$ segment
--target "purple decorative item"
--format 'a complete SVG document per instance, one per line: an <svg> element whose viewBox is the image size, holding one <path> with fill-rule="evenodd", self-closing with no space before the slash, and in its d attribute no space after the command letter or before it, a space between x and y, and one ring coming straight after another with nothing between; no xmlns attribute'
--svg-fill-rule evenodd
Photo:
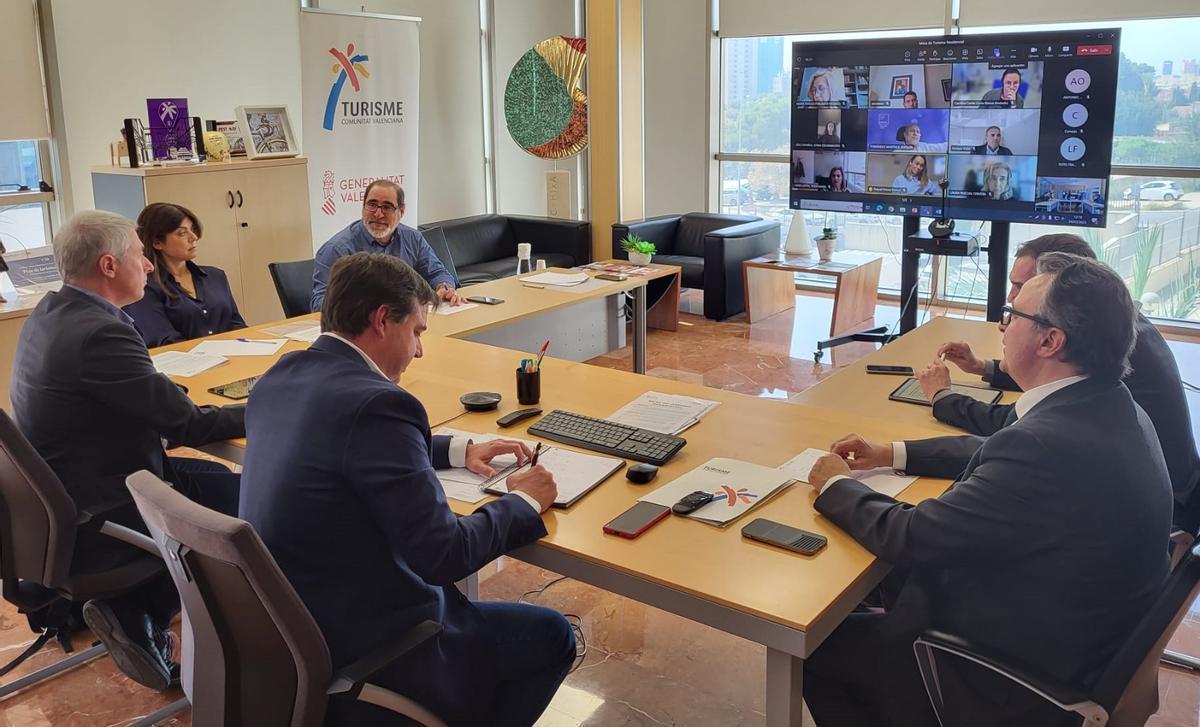
<svg viewBox="0 0 1200 727"><path fill-rule="evenodd" d="M149 98L147 102L147 106L152 149L154 160L185 158L192 158L193 154L187 98Z"/></svg>

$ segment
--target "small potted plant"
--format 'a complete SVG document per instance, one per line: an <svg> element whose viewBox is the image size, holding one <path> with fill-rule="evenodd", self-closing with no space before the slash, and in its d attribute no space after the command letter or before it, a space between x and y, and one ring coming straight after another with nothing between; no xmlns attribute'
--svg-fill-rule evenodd
<svg viewBox="0 0 1200 727"><path fill-rule="evenodd" d="M837 229L830 227L824 227L822 231L822 235L815 240L820 261L827 262L832 259L832 255L837 239Z"/></svg>
<svg viewBox="0 0 1200 727"><path fill-rule="evenodd" d="M651 261L652 255L656 252L656 248L655 244L647 240L641 238L635 234L629 233L621 242L622 249L627 252L630 263L638 265L648 265Z"/></svg>

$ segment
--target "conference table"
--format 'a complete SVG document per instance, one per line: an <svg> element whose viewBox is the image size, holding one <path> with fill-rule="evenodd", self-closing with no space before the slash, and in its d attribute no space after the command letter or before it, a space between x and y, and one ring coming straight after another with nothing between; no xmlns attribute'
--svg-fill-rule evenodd
<svg viewBox="0 0 1200 727"><path fill-rule="evenodd" d="M814 492L804 483L793 484L724 530L689 518L671 517L633 541L603 533L601 526L631 506L637 498L716 457L729 457L776 467L808 447L824 448L848 431L879 441L936 436L948 430L931 419L928 408L887 401L886 395L898 377L864 377L863 362L853 364L808 392L820 405L772 400L547 357L543 363L541 407L604 417L648 390L718 400L720 404L683 435L689 442L650 485L633 485L618 472L566 510L552 509L544 515L548 536L509 554L513 557L766 646L766 708L768 725L801 725L803 662L882 578L889 568L813 509ZM462 431L525 438L532 419L502 430L494 420L517 408L514 371L520 354L501 348L429 333L423 339L424 357L414 360L399 382L425 404L433 428L446 424ZM982 353L995 352L997 337L993 323L937 319L866 358L917 365L946 337L974 341ZM827 536L828 546L810 558L742 539L739 528L760 516ZM181 380L197 403L230 403L206 391L211 386L264 372L280 355L308 345L291 340L274 356L232 357L229 363ZM497 412L466 413L457 398L467 390L499 391L504 397ZM923 477L902 492L899 499L913 503L943 493L949 482ZM267 324L211 338L269 338ZM222 457L241 462L245 440L227 442ZM451 500L450 507L460 515L470 514L478 505ZM153 350L191 350L195 341ZM867 383L877 390L874 397L862 390Z"/></svg>

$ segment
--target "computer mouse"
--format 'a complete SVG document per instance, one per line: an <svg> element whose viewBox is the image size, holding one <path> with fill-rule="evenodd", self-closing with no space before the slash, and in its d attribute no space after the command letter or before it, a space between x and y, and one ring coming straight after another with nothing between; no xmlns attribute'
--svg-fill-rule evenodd
<svg viewBox="0 0 1200 727"><path fill-rule="evenodd" d="M646 484L653 480L658 474L658 467L654 465L645 463L637 463L628 467L626 471L626 479L636 484Z"/></svg>

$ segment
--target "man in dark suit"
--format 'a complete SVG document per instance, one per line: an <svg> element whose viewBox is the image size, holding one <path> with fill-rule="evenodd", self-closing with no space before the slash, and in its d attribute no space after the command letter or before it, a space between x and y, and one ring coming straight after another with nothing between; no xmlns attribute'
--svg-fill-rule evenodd
<svg viewBox="0 0 1200 727"><path fill-rule="evenodd" d="M948 631L1019 663L1033 664L1062 683L1086 682L1102 669L1149 607L1168 572L1167 546L1171 511L1171 486L1153 426L1121 382L1133 341L1134 309L1122 279L1094 260L1053 253L1046 256L1067 258L1051 272L1030 279L1006 311L1005 367L1025 391L1016 406L1017 421L984 441L966 460L948 438L876 445L853 434L839 441L816 464L808 480L819 493L813 506L887 563L908 571L903 586L885 614L852 614L805 663L804 693L817 725L936 725L913 655L912 640L928 627ZM954 659L939 662L940 690L952 712L945 724L1000 725L1078 724L1078 718L980 666ZM912 506L876 492L850 476L851 471L891 465L910 474L957 477L957 481L941 496Z"/></svg>
<svg viewBox="0 0 1200 727"><path fill-rule="evenodd" d="M1012 152L1009 148L1002 145L1002 132L999 126L991 126L986 129L985 136L985 143L972 148L972 153L978 155L1000 155L1011 156Z"/></svg>
<svg viewBox="0 0 1200 727"><path fill-rule="evenodd" d="M257 383L249 400L244 475L253 485L242 490L241 516L254 526L322 630L337 669L429 618L442 624L441 634L371 680L413 698L450 724L530 725L540 716L575 659L575 640L569 624L559 613L532 605L468 601L453 584L506 552L547 534L540 514L553 504L557 489L552 475L539 464L507 478L510 493L459 519L449 508L434 469L454 465L493 475L488 462L496 453L512 453L523 463L529 451L517 442L472 443L432 436L424 406L396 383L408 364L422 353L420 337L435 293L417 272L396 257L356 253L335 262L322 312L322 336L307 350L286 355ZM342 703L334 719L345 725L387 724L377 709Z"/></svg>
<svg viewBox="0 0 1200 727"><path fill-rule="evenodd" d="M87 211L73 216L53 239L55 258L64 282L61 291L47 294L28 318L18 340L10 395L17 425L62 482L77 508L145 532L145 527L124 486L125 476L142 469L150 470L199 503L231 514L236 512L239 477L217 463L166 456L162 440L194 446L244 435L244 407L197 407L175 383L157 372L131 319L120 308L141 299L151 264L144 256L132 222L111 212ZM170 621L179 610L178 594L167 573L134 592L112 600L89 601L82 610L86 621L126 675L147 686L164 690L179 672L171 657ZM76 545L72 569L77 572L117 565L140 553L129 545L83 530Z"/></svg>
<svg viewBox="0 0 1200 727"><path fill-rule="evenodd" d="M1146 412L1154 425L1170 475L1176 503L1176 524L1194 533L1200 522L1184 522L1189 514L1177 506L1186 504L1200 479L1200 458L1194 442L1189 411L1178 366L1164 338L1147 318L1139 313L1135 320L1136 341L1130 356L1130 370L1124 381L1134 399ZM939 420L980 436L991 436L1011 420L1013 405L990 405L950 391L950 371L942 364L936 362L917 374L926 395L933 403L933 415ZM1007 300L1012 303L1024 283L1034 275L1037 262L1044 253L1059 252L1091 258L1095 256L1089 245L1080 237L1070 234L1050 234L1028 241L1019 248L1010 273L1011 288ZM937 354L954 363L963 371L980 375L995 388L1020 390L1000 361L984 361L976 356L965 342L948 342L939 348Z"/></svg>

